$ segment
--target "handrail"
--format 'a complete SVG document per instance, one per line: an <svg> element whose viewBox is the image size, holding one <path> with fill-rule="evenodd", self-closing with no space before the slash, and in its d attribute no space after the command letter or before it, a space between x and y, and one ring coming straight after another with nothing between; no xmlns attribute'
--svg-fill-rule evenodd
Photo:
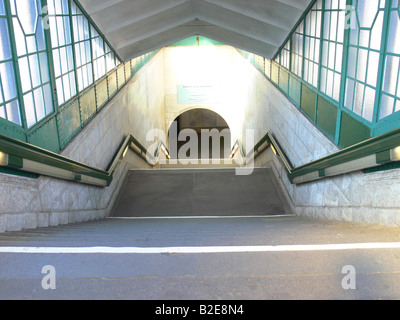
<svg viewBox="0 0 400 320"><path fill-rule="evenodd" d="M169 152L162 141L160 141L154 155L151 155L145 147L131 135L128 135L114 156L106 171L79 162L41 148L0 134L0 167L4 167L20 171L49 176L66 180L79 182L85 184L103 187L109 186L113 179L113 175L117 167L125 157L128 150L130 149L134 151L138 154L151 165L154 166L159 162L160 150L169 158Z"/></svg>
<svg viewBox="0 0 400 320"><path fill-rule="evenodd" d="M400 128L365 141L304 165L298 167L294 167L273 134L269 132L258 142L254 148L254 158L258 156L262 151L269 147L273 150L274 154L279 158L285 169L289 179L292 184L300 184L330 177L380 166L391 163L400 162ZM231 155L232 159L236 152L232 151ZM250 154L245 157L249 158ZM238 146L241 143L237 142Z"/></svg>
<svg viewBox="0 0 400 320"><path fill-rule="evenodd" d="M106 171L79 162L30 144L0 134L0 166L20 171L59 178L102 187L109 186L113 179L113 175L117 167L124 158L129 149L134 151L152 166L156 166L159 162L161 151L170 159L170 154L164 143L160 140L153 155L142 144L131 135L127 136L116 153ZM328 156L298 167L294 167L281 146L272 133L268 132L255 146L252 151L246 155L239 139L234 145L230 157L234 158L239 150L242 165L255 158L269 146L283 164L291 183L299 184L329 177L362 170L400 161L400 128L339 151Z"/></svg>
<svg viewBox="0 0 400 320"><path fill-rule="evenodd" d="M245 153L241 143L240 140L237 140L233 146L232 150L229 157L232 158L234 158L237 152L239 151L240 157L240 163L238 164L242 165L246 163L247 156Z"/></svg>

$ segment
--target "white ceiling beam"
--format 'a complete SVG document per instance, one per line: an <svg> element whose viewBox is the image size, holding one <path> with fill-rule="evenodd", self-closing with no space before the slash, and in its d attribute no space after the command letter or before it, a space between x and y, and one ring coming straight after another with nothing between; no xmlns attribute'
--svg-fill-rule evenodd
<svg viewBox="0 0 400 320"><path fill-rule="evenodd" d="M79 2L85 9L87 13L91 16L99 11L106 10L119 3L125 2L125 0L103 0L99 1L87 0L79 0Z"/></svg>
<svg viewBox="0 0 400 320"><path fill-rule="evenodd" d="M95 14L91 15L94 21L98 21L102 26L103 33L107 34L130 25L132 25L136 22L142 21L153 17L154 16L175 8L180 8L180 14L186 14L186 12L193 11L193 7L191 1L185 0L166 1L164 0L154 0L150 1L146 0L141 0L139 1L134 1L135 5L128 1L124 1L106 10L99 11Z"/></svg>
<svg viewBox="0 0 400 320"><path fill-rule="evenodd" d="M207 2L203 2L198 8L199 19L231 31L265 43L279 46L287 35L288 31L275 25L259 21L247 16L245 16L237 12L226 9Z"/></svg>
<svg viewBox="0 0 400 320"><path fill-rule="evenodd" d="M290 31L297 20L296 18L302 15L302 11L275 0L271 1L254 1L253 4L240 0L206 0L207 2L232 11L237 12L244 16L246 16L258 21L276 26L285 30Z"/></svg>

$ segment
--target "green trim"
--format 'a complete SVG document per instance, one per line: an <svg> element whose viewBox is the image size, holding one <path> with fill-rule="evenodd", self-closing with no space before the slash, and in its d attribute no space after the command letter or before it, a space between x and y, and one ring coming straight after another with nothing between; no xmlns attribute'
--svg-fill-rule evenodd
<svg viewBox="0 0 400 320"><path fill-rule="evenodd" d="M368 156L375 154L379 155L379 160L382 162L390 162L390 153L388 159L387 154L390 150L399 146L400 136L400 129L396 130L368 140L335 153L331 155L292 170L291 175L292 178L300 176L319 170L342 164Z"/></svg>
<svg viewBox="0 0 400 320"><path fill-rule="evenodd" d="M376 87L376 91L374 107L373 120L372 122L375 124L379 121L380 105L383 85L384 79L385 68L386 52L387 54L388 37L390 25L390 13L392 4L392 0L388 0L384 11L384 19L382 29L382 34L380 54L379 63L377 84Z"/></svg>
<svg viewBox="0 0 400 320"><path fill-rule="evenodd" d="M33 179L37 179L39 176L36 174L29 173L14 169L6 167L1 167L0 165L0 173L8 175L11 175L16 176L29 178Z"/></svg>
<svg viewBox="0 0 400 320"><path fill-rule="evenodd" d="M392 162L390 156L390 151L400 145L400 128L395 130L373 138L332 154L328 156L298 167L294 167L291 163L285 152L272 133L268 133L254 146L255 158L264 150L259 148L267 142L267 147L273 147L277 156L283 164L289 180L293 184L295 178L302 177L315 172L320 180L329 177L326 173L326 170L331 167L341 165L373 155L376 155L377 165L357 170L360 170L369 173L387 170L391 170L400 168L400 162ZM250 153L245 157L250 158ZM349 169L348 173L355 170ZM239 144L239 141L234 145ZM385 165L379 165L380 163ZM315 178L309 180L315 180Z"/></svg>
<svg viewBox="0 0 400 320"><path fill-rule="evenodd" d="M17 156L10 154L9 153L8 162L8 167L16 169L22 169L23 167L23 159Z"/></svg>
<svg viewBox="0 0 400 320"><path fill-rule="evenodd" d="M391 154L390 150L384 150L386 151L378 152L376 155L376 159L377 163L386 163L391 162Z"/></svg>
<svg viewBox="0 0 400 320"><path fill-rule="evenodd" d="M225 45L224 43L202 36L192 36L174 43L170 45L169 46L169 47L186 46L210 46Z"/></svg>
<svg viewBox="0 0 400 320"><path fill-rule="evenodd" d="M40 163L75 172L80 174L84 174L101 179L105 178L104 171L85 165L76 161L71 160L60 155L33 145L16 140L0 134L0 150L10 156L10 159L15 156L15 159L28 159L32 161ZM22 163L17 161L10 166L14 168L23 168Z"/></svg>
<svg viewBox="0 0 400 320"><path fill-rule="evenodd" d="M141 156L145 160L155 166L158 162L158 157L163 146L168 153L168 151L163 143L159 143L159 147L153 156L149 155L148 150L136 139L131 134L126 138L119 148L107 170L103 170L83 164L79 162L41 148L35 146L0 134L0 151L4 153L8 154L8 163L7 167L0 167L0 172L11 174L21 175L31 177L37 177L37 172L23 173L29 170L24 167L24 160L31 160L30 161L57 169L61 169L71 173L71 178L64 177L64 179L93 185L104 186L109 186L113 180L114 173L121 160L125 155L127 148L130 148ZM84 176L97 179L105 183L85 182ZM49 172L45 175L57 177L57 174L53 174Z"/></svg>
<svg viewBox="0 0 400 320"><path fill-rule="evenodd" d="M363 173L368 174L372 173L388 171L400 169L400 162L393 162L391 163L382 165L377 167L364 169L363 172Z"/></svg>

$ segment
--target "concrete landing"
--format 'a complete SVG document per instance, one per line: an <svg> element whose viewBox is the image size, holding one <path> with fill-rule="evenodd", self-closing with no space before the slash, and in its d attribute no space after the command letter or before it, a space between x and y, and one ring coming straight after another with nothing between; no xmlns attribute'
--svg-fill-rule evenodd
<svg viewBox="0 0 400 320"><path fill-rule="evenodd" d="M277 300L300 299L308 300L400 299L400 235L399 228L342 222L334 222L293 217L270 217L266 218L192 218L164 219L111 218L106 220L13 233L7 233L0 236L0 299L6 300L55 299L78 300L97 299L118 300ZM44 266L54 266L56 288L52 290L42 289L42 282L46 275L41 272ZM355 289L350 289L343 285L348 274L343 272L345 266L353 266ZM144 314L150 318L154 311L143 309ZM184 254L181 249L189 250ZM201 247L203 252L196 252Z"/></svg>
<svg viewBox="0 0 400 320"><path fill-rule="evenodd" d="M120 217L205 216L249 216L282 215L289 214L289 208L271 169L254 169L253 174L246 176L237 176L235 169L211 169L205 170L201 169L173 170L140 170L131 172L123 189L116 209L113 216Z"/></svg>

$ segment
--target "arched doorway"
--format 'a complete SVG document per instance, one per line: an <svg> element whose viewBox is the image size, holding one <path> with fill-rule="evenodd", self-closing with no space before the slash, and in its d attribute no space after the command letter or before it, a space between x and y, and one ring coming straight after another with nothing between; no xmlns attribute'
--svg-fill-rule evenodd
<svg viewBox="0 0 400 320"><path fill-rule="evenodd" d="M182 113L175 119L170 128L168 136L169 142L169 147L172 159L224 159L228 158L231 151L231 131L226 121L217 113L207 109L197 108Z"/></svg>

